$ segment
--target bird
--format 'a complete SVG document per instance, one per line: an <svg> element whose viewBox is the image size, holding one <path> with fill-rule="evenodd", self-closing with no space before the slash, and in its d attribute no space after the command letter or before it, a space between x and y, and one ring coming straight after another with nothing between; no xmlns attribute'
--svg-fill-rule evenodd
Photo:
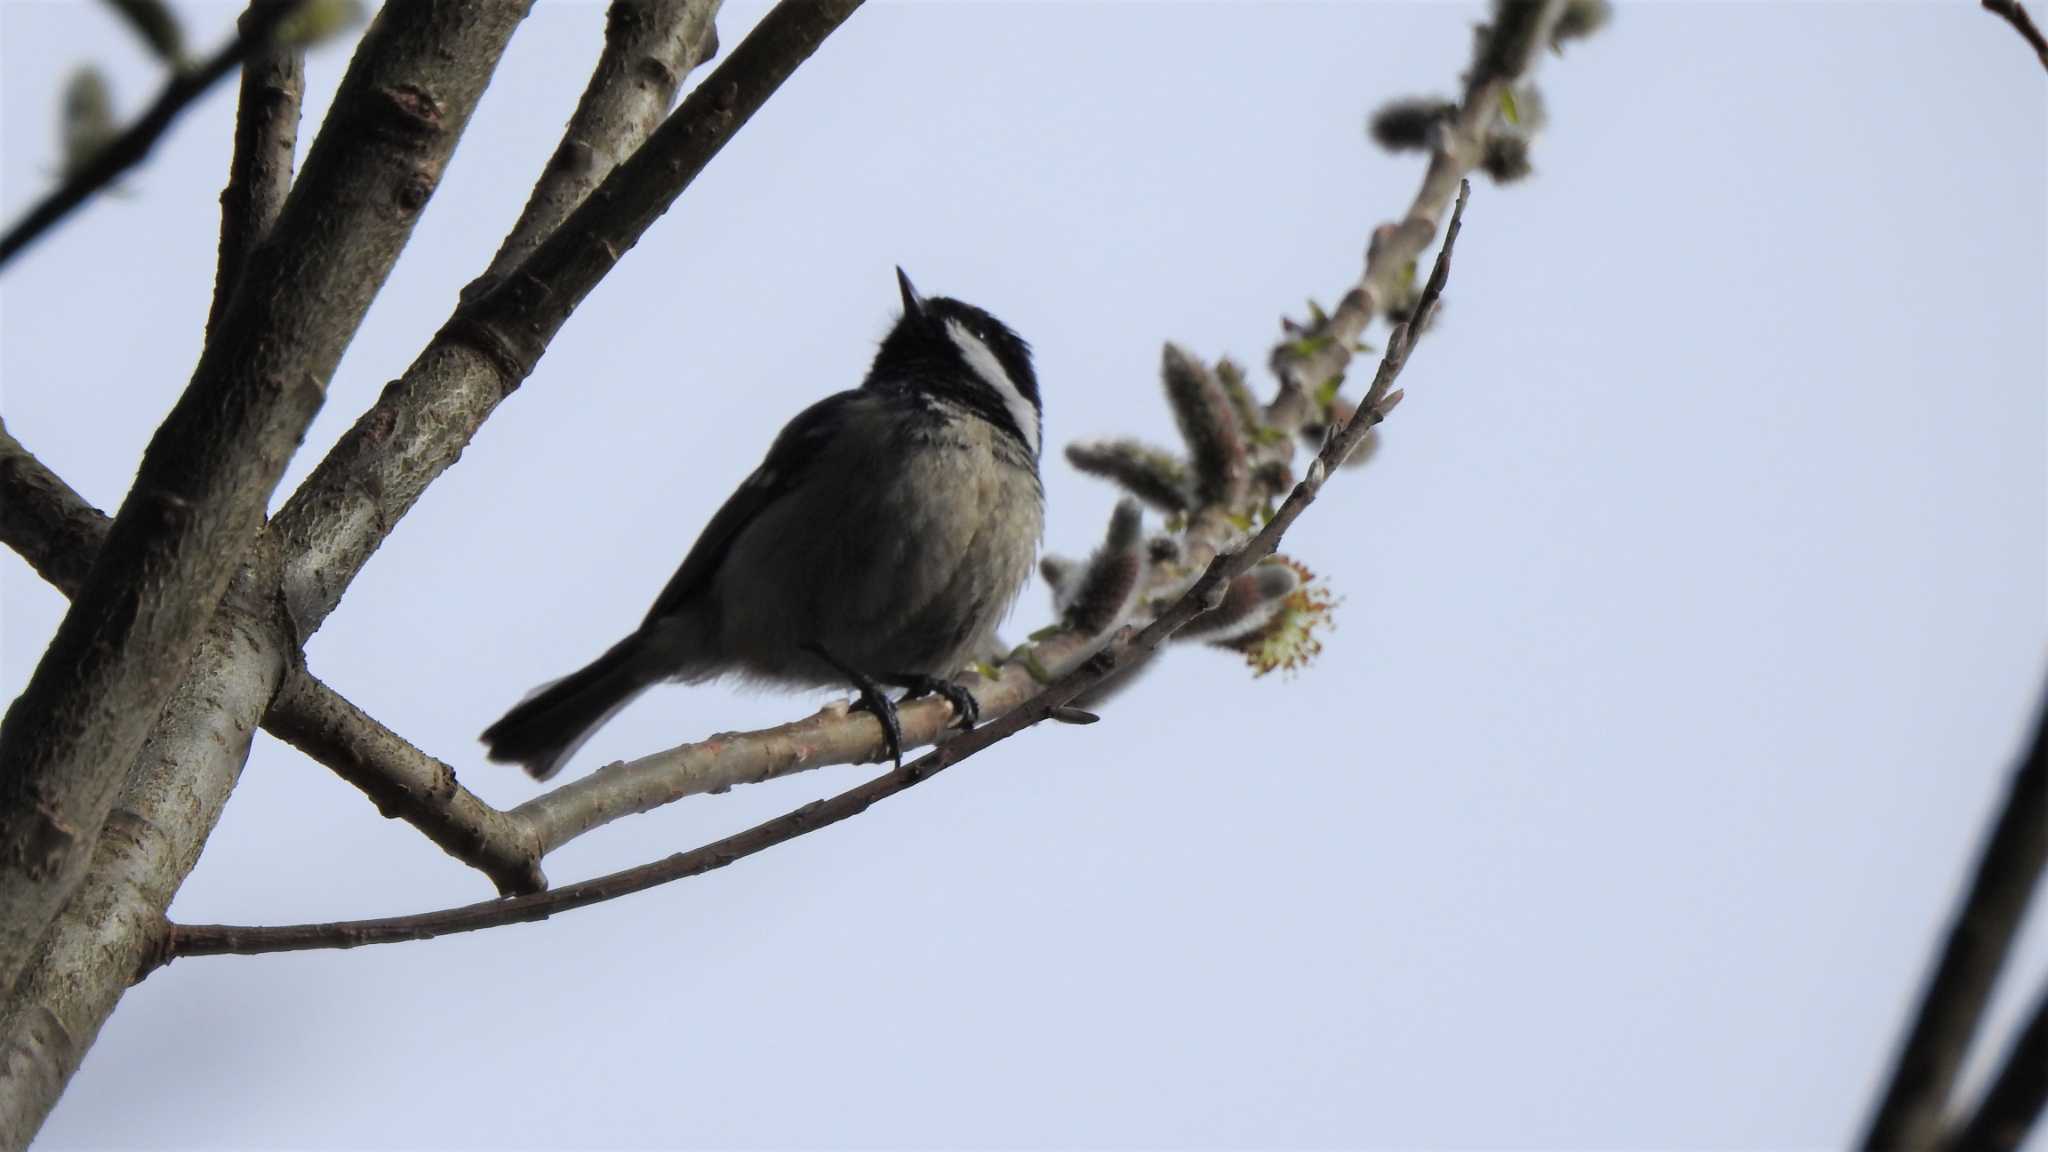
<svg viewBox="0 0 2048 1152"><path fill-rule="evenodd" d="M996 633L1032 570L1043 531L1044 493L1039 470L1042 406L1029 344L987 311L953 298L920 295L900 266L895 269L902 307L858 388L826 396L798 414L777 435L763 460L712 516L637 628L586 666L536 689L481 734L489 760L521 765L537 781L554 777L588 737L643 691L662 681L699 683L723 677L790 688L850 687L882 726L887 755L901 769L903 736L889 688L904 689L904 699L936 694L952 703L955 726L970 730L980 717L977 701L954 677L994 648Z"/></svg>

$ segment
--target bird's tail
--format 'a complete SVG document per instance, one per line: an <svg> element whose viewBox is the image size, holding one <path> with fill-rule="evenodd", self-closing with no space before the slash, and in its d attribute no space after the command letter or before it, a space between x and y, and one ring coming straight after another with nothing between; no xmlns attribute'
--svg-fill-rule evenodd
<svg viewBox="0 0 2048 1152"><path fill-rule="evenodd" d="M584 668L538 688L481 734L489 760L520 764L536 780L548 780L600 726L658 678L647 669L642 635L637 633L620 642Z"/></svg>

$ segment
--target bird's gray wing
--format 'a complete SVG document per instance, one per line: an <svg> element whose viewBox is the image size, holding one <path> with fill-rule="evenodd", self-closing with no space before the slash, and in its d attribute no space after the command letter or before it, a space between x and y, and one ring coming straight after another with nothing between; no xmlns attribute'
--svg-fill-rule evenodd
<svg viewBox="0 0 2048 1152"><path fill-rule="evenodd" d="M873 395L849 390L832 395L810 406L790 421L777 436L764 462L739 486L707 524L682 563L650 609L643 627L671 614L702 593L723 562L735 537L758 515L798 485L819 453L845 427L848 407L873 400Z"/></svg>

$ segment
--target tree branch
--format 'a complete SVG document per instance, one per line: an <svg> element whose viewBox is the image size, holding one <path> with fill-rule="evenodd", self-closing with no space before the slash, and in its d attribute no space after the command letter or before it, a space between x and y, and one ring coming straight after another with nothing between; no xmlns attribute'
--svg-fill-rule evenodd
<svg viewBox="0 0 2048 1152"><path fill-rule="evenodd" d="M41 199L0 238L0 268L86 200L147 156L159 139L184 110L236 67L261 44L267 43L277 26L302 0L264 0L252 9L259 14L241 24L234 38L195 68L172 72L149 109L133 125L105 145L94 157Z"/></svg>
<svg viewBox="0 0 2048 1152"><path fill-rule="evenodd" d="M1961 903L1910 1030L1896 1058L1888 1086L1860 1143L1866 1149L1934 1148L1963 1061L2048 856L2048 749L2048 702L2037 717L2032 742L2013 775L2004 804L1979 857L1971 885Z"/></svg>
<svg viewBox="0 0 2048 1152"><path fill-rule="evenodd" d="M547 885L539 866L541 851L528 824L488 805L460 784L450 766L425 754L355 707L293 659L263 718L263 727L365 792L384 815L404 818L451 855L487 874L504 894L538 891ZM14 439L0 420L0 541L21 554L38 573L67 596L74 595L105 538L109 521Z"/></svg>
<svg viewBox="0 0 2048 1152"><path fill-rule="evenodd" d="M199 648L192 676L165 708L96 845L85 879L36 947L33 959L9 993L0 992L0 1149L19 1150L29 1143L143 961L152 953L163 930L163 915L183 878L192 870L239 776L258 717L285 673L289 639L265 621L243 612L222 611Z"/></svg>
<svg viewBox="0 0 2048 1152"><path fill-rule="evenodd" d="M302 633L311 634L334 608L346 586L433 479L453 463L494 408L529 375L548 343L604 273L631 246L777 88L859 6L860 0L783 0L626 163L622 164L513 272L456 311L404 374L342 438L279 512L273 528L286 543L285 603Z"/></svg>
<svg viewBox="0 0 2048 1152"><path fill-rule="evenodd" d="M816 801L734 835L660 861L545 892L414 915L356 921L265 927L172 924L151 964L152 969L182 956L263 953L419 940L540 919L716 869L789 840L838 823L1051 716L1134 660L1142 660L1191 620L1219 603L1231 582L1274 552L1284 533L1315 499L1329 476L1398 399L1390 387L1404 367L1413 344L1409 333L1432 312L1445 285L1470 186L1462 184L1441 251L1409 322L1395 328L1367 399L1342 428L1333 430L1307 472L1259 532L1240 548L1217 554L1188 589L1135 636L1130 630L1035 694L1022 705L954 737L910 763L823 801Z"/></svg>
<svg viewBox="0 0 2048 1152"><path fill-rule="evenodd" d="M423 752L301 669L290 674L264 717L264 727L365 793L385 816L404 819L450 855L484 872L503 894L537 892L548 886L539 864L543 851L527 821L492 807L459 783L453 767Z"/></svg>
<svg viewBox="0 0 2048 1152"><path fill-rule="evenodd" d="M2019 0L1980 0L1985 10L1997 15L2009 22L2020 35L2036 53L2044 69L2048 69L2048 41Z"/></svg>
<svg viewBox="0 0 2048 1152"><path fill-rule="evenodd" d="M479 295L524 261L587 197L592 190L652 135L669 111L684 77L717 51L715 22L722 0L613 0L608 12L603 51L556 150L486 272L463 292L466 299Z"/></svg>
<svg viewBox="0 0 2048 1152"><path fill-rule="evenodd" d="M1268 364L1283 386L1268 415L1278 424L1303 424L1313 418L1310 400L1326 382L1343 377L1359 338L1373 318L1408 281L1415 263L1433 238L1444 210L1463 180L1484 157L1485 141L1502 115L1503 96L1529 71L1541 46L1549 43L1565 6L1564 0L1498 0L1492 24L1482 33L1458 111L1441 127L1423 181L1405 217L1374 230L1360 281L1342 297L1336 309L1313 323L1293 326L1299 335L1276 346Z"/></svg>
<svg viewBox="0 0 2048 1152"><path fill-rule="evenodd" d="M252 49L241 73L233 151L228 182L221 195L222 220L215 286L205 330L210 341L224 316L250 253L269 231L281 212L291 184L304 82L303 51L296 47L267 43ZM261 18L271 0L253 0L241 19L242 28Z"/></svg>
<svg viewBox="0 0 2048 1152"><path fill-rule="evenodd" d="M23 692L0 722L0 924L0 989L11 986L30 949L79 882L125 772L184 673L262 520L269 495L323 397L325 383L407 238L527 2L459 3L386 8L366 35L270 241L253 252L243 283L184 393L145 451L136 481L77 597Z"/></svg>
<svg viewBox="0 0 2048 1152"><path fill-rule="evenodd" d="M2003 1062L1973 1113L1951 1133L1942 1146L1950 1152L2012 1152L2021 1146L2048 1104L2048 985L2044 985L2030 1016L2005 1055Z"/></svg>

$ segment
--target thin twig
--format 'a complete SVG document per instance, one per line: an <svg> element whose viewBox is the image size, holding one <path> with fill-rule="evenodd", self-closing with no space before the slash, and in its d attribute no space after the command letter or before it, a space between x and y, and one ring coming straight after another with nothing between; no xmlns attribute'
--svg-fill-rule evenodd
<svg viewBox="0 0 2048 1152"><path fill-rule="evenodd" d="M242 22L233 38L197 67L172 73L148 110L131 126L108 143L58 187L52 190L0 238L0 268L73 210L146 156L168 128L185 109L241 63L257 46L268 42L280 21L302 0L267 0L256 8L260 15Z"/></svg>
<svg viewBox="0 0 2048 1152"><path fill-rule="evenodd" d="M547 886L539 865L541 850L528 823L490 806L460 784L452 768L409 744L294 662L263 718L263 727L365 792L385 815L404 819L453 856L487 874L504 894L538 891ZM75 595L107 535L109 520L11 436L0 419L0 542L20 553L39 574L67 596Z"/></svg>
<svg viewBox="0 0 2048 1152"><path fill-rule="evenodd" d="M2004 805L1982 850L1970 886L1957 911L1938 962L1895 1063L1887 1087L1859 1146L1874 1150L1930 1148L1936 1144L1958 1074L2048 856L2048 742L2048 702L2036 718L2032 742L2013 775Z"/></svg>
<svg viewBox="0 0 2048 1152"><path fill-rule="evenodd" d="M1980 0L1984 9L2001 17L2010 23L2036 53L2044 69L2048 69L2048 40L2023 6L2018 0Z"/></svg>
<svg viewBox="0 0 2048 1152"><path fill-rule="evenodd" d="M1943 1143L1947 1152L2011 1152L2021 1146L2048 1106L2048 984L2044 984L2028 1019L2008 1049L2001 1065L1974 1111Z"/></svg>
<svg viewBox="0 0 2048 1152"><path fill-rule="evenodd" d="M241 73L229 179L221 195L221 226L214 293L204 331L210 339L226 312L251 250L266 236L282 210L291 184L304 84L303 50L295 46L265 43L251 50ZM241 18L243 25L261 19L272 0L253 0Z"/></svg>
<svg viewBox="0 0 2048 1152"><path fill-rule="evenodd" d="M549 891L421 914L356 921L265 927L172 924L151 969L182 956L262 953L419 940L540 919L720 868L737 860L846 819L1051 716L1134 660L1141 660L1216 601L1231 581L1274 552L1284 532L1316 498L1328 477L1392 404L1391 384L1404 367L1412 344L1407 334L1435 306L1446 281L1470 186L1463 183L1434 269L1408 323L1395 329L1367 400L1342 429L1328 439L1307 472L1260 531L1239 549L1216 555L1191 587L1141 631L1125 635L1054 681L1021 706L957 736L901 768L718 841L652 863Z"/></svg>

